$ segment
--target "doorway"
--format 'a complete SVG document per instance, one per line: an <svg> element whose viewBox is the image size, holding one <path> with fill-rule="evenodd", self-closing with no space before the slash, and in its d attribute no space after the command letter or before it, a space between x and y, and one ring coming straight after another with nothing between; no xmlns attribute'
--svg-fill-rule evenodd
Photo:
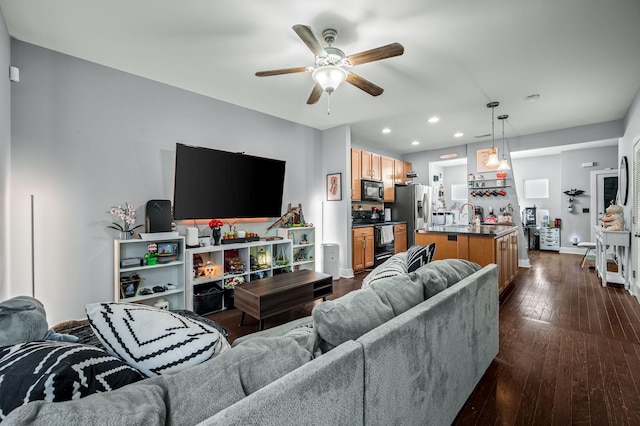
<svg viewBox="0 0 640 426"><path fill-rule="evenodd" d="M618 170L602 170L591 172L591 179L590 192L591 196L590 211L591 222L590 233L590 241L595 241L595 226L600 225L600 219L606 210L612 203L615 204L617 200L618 184Z"/></svg>

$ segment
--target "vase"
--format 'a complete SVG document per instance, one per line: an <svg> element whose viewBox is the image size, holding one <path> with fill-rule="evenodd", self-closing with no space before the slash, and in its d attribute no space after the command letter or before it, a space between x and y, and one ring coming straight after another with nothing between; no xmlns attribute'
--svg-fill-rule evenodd
<svg viewBox="0 0 640 426"><path fill-rule="evenodd" d="M133 231L120 231L120 239L123 240L128 240L132 239L133 233Z"/></svg>
<svg viewBox="0 0 640 426"><path fill-rule="evenodd" d="M213 228L212 229L212 234L211 238L212 238L213 245L220 245L221 231L219 227L215 227Z"/></svg>

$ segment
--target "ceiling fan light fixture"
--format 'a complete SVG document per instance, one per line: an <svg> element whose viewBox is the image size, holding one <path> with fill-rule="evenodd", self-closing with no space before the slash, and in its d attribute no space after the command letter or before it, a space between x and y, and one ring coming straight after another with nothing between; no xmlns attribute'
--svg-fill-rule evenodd
<svg viewBox="0 0 640 426"><path fill-rule="evenodd" d="M338 66L328 65L317 68L313 71L312 76L313 80L321 86L323 90L330 94L336 90L340 84L346 80L348 74L346 70Z"/></svg>

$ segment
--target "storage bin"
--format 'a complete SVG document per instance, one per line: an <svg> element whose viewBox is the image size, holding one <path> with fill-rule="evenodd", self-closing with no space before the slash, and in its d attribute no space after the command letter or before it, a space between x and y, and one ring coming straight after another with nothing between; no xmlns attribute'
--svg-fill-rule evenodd
<svg viewBox="0 0 640 426"><path fill-rule="evenodd" d="M214 286L204 290L195 292L193 298L193 302L194 312L200 315L206 314L222 310L222 304L224 291L215 286Z"/></svg>

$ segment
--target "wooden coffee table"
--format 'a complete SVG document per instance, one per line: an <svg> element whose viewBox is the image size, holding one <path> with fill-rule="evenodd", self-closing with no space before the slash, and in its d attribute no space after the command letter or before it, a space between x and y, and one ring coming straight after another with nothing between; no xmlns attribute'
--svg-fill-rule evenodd
<svg viewBox="0 0 640 426"><path fill-rule="evenodd" d="M265 318L281 313L320 298L324 300L333 293L333 280L331 275L308 270L300 270L292 272L281 274L242 284L235 287L234 294L234 306L242 311L240 325L243 324L245 313L259 320L259 330L263 329Z"/></svg>

